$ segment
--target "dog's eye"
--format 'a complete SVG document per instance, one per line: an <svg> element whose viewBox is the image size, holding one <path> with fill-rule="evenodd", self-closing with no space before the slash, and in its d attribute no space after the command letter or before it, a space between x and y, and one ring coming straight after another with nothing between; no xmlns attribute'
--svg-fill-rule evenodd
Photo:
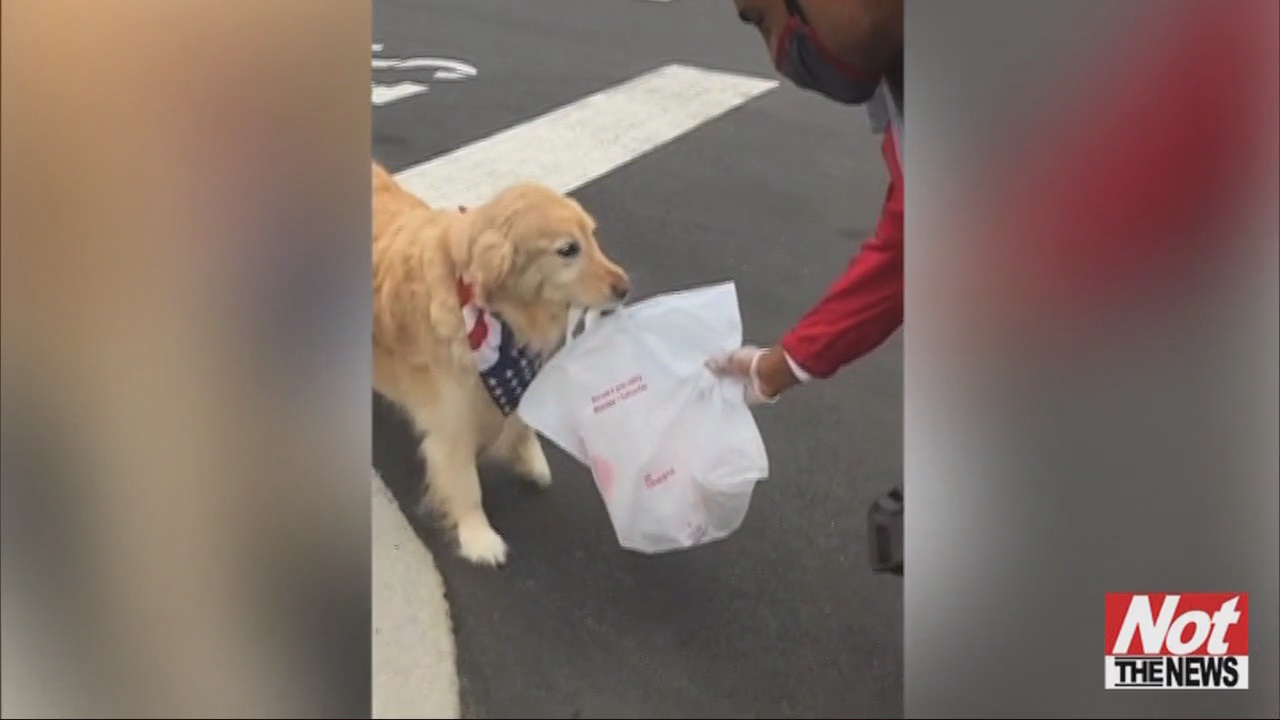
<svg viewBox="0 0 1280 720"><path fill-rule="evenodd" d="M556 253L562 257L567 258L572 258L577 256L581 250L580 244L576 241L571 241L562 245L556 249Z"/></svg>

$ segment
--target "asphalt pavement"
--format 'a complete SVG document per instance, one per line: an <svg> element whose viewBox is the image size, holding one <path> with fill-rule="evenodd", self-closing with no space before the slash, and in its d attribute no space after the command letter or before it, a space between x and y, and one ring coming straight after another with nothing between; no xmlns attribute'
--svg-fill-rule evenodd
<svg viewBox="0 0 1280 720"><path fill-rule="evenodd" d="M772 717L899 717L902 711L902 582L868 570L866 510L874 498L900 482L902 470L902 347L898 336L830 381L793 391L780 403L756 411L772 466L772 478L757 487L745 524L729 539L693 550L650 558L620 550L588 470L545 442L556 483L540 493L492 468L484 468L485 507L512 550L507 568L494 571L471 566L456 556L449 537L429 521L409 517L443 577L456 645L457 683L464 717ZM612 256L630 270L638 297L725 280L736 280L747 338L766 344L781 333L820 296L872 229L886 188L878 143L863 110L835 105L784 83L579 187L572 193L599 221L601 239ZM757 34L738 22L730 0L435 0L374 0L374 55L459 60L476 72L439 71L440 64L374 70L374 83L415 82L426 88L373 109L373 155L396 173L673 62L776 80ZM404 509L415 505L425 472L407 423L374 397L374 466Z"/></svg>

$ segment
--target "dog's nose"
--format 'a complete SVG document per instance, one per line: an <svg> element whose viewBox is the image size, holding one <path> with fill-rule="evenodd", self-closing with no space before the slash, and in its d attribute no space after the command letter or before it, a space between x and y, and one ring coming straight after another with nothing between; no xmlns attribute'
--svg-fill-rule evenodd
<svg viewBox="0 0 1280 720"><path fill-rule="evenodd" d="M628 281L623 280L614 282L611 286L611 290L615 298L620 301L626 299L630 291L630 285Z"/></svg>

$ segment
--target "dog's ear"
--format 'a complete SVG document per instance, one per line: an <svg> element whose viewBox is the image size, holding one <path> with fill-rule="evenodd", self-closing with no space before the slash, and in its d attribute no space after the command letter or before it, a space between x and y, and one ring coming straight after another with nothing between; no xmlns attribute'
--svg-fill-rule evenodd
<svg viewBox="0 0 1280 720"><path fill-rule="evenodd" d="M486 305L490 292L505 280L513 265L514 253L512 245L502 234L495 230L485 230L474 240L466 278L473 288L477 302Z"/></svg>

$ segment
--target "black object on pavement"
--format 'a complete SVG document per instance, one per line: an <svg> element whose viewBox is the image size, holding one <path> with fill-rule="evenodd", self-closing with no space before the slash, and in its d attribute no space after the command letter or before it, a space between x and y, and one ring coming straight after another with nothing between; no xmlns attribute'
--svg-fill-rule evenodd
<svg viewBox="0 0 1280 720"><path fill-rule="evenodd" d="M868 526L870 537L871 568L873 572L903 576L904 555L903 492L901 488L894 488L876 500L868 511Z"/></svg>

